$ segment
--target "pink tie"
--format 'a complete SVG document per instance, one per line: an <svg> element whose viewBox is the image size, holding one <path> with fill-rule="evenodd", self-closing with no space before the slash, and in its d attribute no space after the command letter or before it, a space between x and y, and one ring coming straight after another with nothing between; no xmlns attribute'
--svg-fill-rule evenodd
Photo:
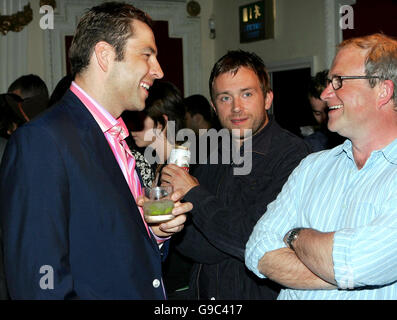
<svg viewBox="0 0 397 320"><path fill-rule="evenodd" d="M116 150L121 151L126 155L122 159L124 166L128 171L128 184L133 195L135 200L142 194L141 186L139 178L135 169L136 162L134 157L131 152L125 140L124 140L128 135L122 125L119 123L114 126L107 131L121 144L119 146L121 150ZM146 228L150 238L150 233L147 225L145 221L142 207L138 206L138 208Z"/></svg>

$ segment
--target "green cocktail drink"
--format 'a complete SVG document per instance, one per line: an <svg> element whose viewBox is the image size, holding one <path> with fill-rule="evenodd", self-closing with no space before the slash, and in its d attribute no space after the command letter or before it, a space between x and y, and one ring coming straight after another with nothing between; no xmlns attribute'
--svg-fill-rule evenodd
<svg viewBox="0 0 397 320"><path fill-rule="evenodd" d="M173 218L172 211L172 210L174 206L174 202L171 200L163 199L165 200L147 201L144 203L143 208L146 222L161 222L169 220Z"/></svg>
<svg viewBox="0 0 397 320"><path fill-rule="evenodd" d="M157 187L153 188L145 188L145 195L148 199L144 202L143 209L146 222L151 223L163 222L171 219L175 216L172 215L172 210L174 206L174 202L170 198L172 191L172 187Z"/></svg>

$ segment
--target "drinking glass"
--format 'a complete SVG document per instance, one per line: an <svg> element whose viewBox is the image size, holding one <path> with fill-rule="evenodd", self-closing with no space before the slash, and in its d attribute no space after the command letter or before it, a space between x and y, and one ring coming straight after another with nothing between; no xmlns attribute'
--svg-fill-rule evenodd
<svg viewBox="0 0 397 320"><path fill-rule="evenodd" d="M158 186L154 187L145 187L143 191L144 191L145 201L143 207L144 215L146 223L157 223L166 221L170 220L175 217L172 214L172 210L174 206L174 203L171 199L171 195L173 191L172 186Z"/></svg>

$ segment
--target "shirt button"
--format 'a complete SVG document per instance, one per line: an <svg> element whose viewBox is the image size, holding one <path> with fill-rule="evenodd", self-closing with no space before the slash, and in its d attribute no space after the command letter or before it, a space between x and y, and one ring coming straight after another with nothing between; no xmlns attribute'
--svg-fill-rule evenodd
<svg viewBox="0 0 397 320"><path fill-rule="evenodd" d="M154 289L155 288L158 288L160 285L160 281L157 279L155 279L152 284L153 284Z"/></svg>

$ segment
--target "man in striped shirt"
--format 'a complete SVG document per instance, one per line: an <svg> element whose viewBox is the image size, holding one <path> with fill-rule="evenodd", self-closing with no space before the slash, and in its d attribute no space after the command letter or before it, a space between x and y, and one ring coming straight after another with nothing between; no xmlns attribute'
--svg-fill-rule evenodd
<svg viewBox="0 0 397 320"><path fill-rule="evenodd" d="M328 129L348 138L343 144L330 150L311 154L294 170L277 199L268 206L267 210L255 227L246 246L245 260L248 267L259 277L267 277L287 287L279 294L279 299L397 299L397 96L397 41L384 35L377 34L369 36L346 40L340 44L329 74L329 82L321 97L327 103L329 110Z"/></svg>

